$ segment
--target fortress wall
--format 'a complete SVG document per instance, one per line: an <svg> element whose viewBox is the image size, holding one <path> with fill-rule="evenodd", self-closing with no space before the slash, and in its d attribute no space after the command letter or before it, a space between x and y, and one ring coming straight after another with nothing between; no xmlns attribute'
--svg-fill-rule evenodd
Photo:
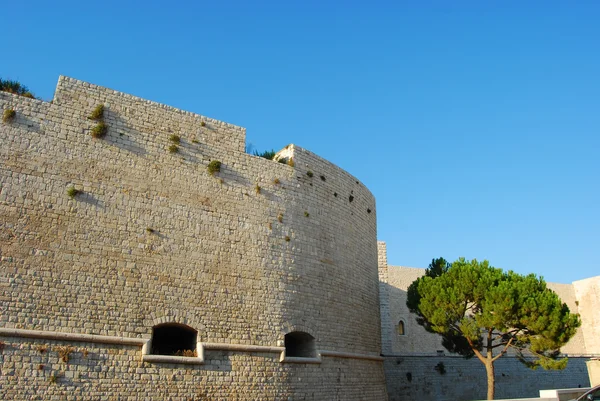
<svg viewBox="0 0 600 401"><path fill-rule="evenodd" d="M99 104L104 104L108 110L104 118L113 132L126 134L129 138L121 138L123 143L133 142L129 145L137 145L146 149L157 146L162 149L163 144L168 146L168 134L175 134L191 138L196 138L201 144L223 152L245 152L245 129L237 126L162 104L68 77L60 76L52 104L60 105L62 115L68 114L71 118L86 119L94 108ZM161 139L158 134L163 134Z"/></svg>
<svg viewBox="0 0 600 401"><path fill-rule="evenodd" d="M392 344L392 354L399 354L413 353L426 354L436 354L438 350L446 350L441 344L441 337L436 334L428 332L416 322L415 314L411 314L406 304L408 288L412 282L425 274L425 269L394 266L388 266L388 292L390 295L390 318L392 329L389 336ZM403 320L405 325L405 335L398 335L398 325L400 320Z"/></svg>
<svg viewBox="0 0 600 401"><path fill-rule="evenodd" d="M588 279L576 281L573 284L579 307L579 311L581 318L582 324L580 329L583 333L585 340L586 353L600 355L600 276L596 276Z"/></svg>
<svg viewBox="0 0 600 401"><path fill-rule="evenodd" d="M387 252L386 243L382 241L378 241L378 258L379 280L380 307L381 323L381 327L382 355L388 355L393 353L392 346L392 338L394 329L394 325L392 324L390 310L390 291L388 282L389 278L387 260Z"/></svg>
<svg viewBox="0 0 600 401"><path fill-rule="evenodd" d="M459 357L432 357L407 355L399 357L385 357L385 365L387 386L390 401L418 400L427 401L462 401L486 399L487 389L487 379L484 365L475 358L469 360ZM571 357L566 369L562 371L531 370L519 362L517 358L505 356L495 361L496 385L496 399L539 397L539 390L544 389L571 388L586 387L590 385L585 362L589 358ZM440 362L444 367L445 373L441 375L439 367Z"/></svg>
<svg viewBox="0 0 600 401"><path fill-rule="evenodd" d="M561 299L565 303L566 303L572 313L580 313L574 285L570 284L547 283L547 287L555 292ZM575 334L566 345L561 348L561 353L569 355L579 355L588 354L586 347L583 327L580 327Z"/></svg>
<svg viewBox="0 0 600 401"><path fill-rule="evenodd" d="M198 342L282 346L285 333L297 329L314 335L319 350L376 355L380 353L375 201L369 191L352 176L308 151L290 145L288 149L296 163L296 168L243 153L244 129L61 76L53 104L0 93L0 109L15 107L17 119L0 127L0 275L0 327L130 337L149 339L154 325L167 322L184 323L198 330ZM273 372L278 396L314 391L313 399L336 399L324 390L335 387L343 399L383 399L385 395L382 362L323 356L321 364L281 364L273 354L229 354L225 359L239 358L246 363L232 364L230 373L208 373L209 367L141 363L141 350L122 346L118 352L128 356L126 363L108 361L101 369L114 369L134 381L180 373L180 369L199 371L200 378L184 376L184 387L218 376L251 394L240 398L256 399L258 384L265 382L266 371ZM86 117L100 103L105 104L105 121L109 128L107 137L98 140L88 135L95 123ZM12 359L0 355L9 368L20 369L17 364L34 356L24 351L33 340L21 340ZM344 376L335 383L352 383L364 391L350 394L329 381L334 373ZM170 134L181 135L180 152L173 154L167 151ZM217 159L224 163L214 178L207 173L208 162ZM71 185L83 192L71 200L65 192ZM208 387L212 397L220 397L218 387ZM37 385L27 381L28 391L37 391ZM115 381L110 377L103 382L109 389ZM66 374L68 367L55 367Z"/></svg>
<svg viewBox="0 0 600 401"><path fill-rule="evenodd" d="M384 364L388 395L390 400L464 400L482 399L486 397L487 385L485 368L477 358L467 359L452 355L441 345L441 339L438 335L428 332L416 323L415 316L411 314L406 306L406 291L413 281L425 274L425 269L394 266L388 266L385 251L385 242L379 241L379 264L381 292L382 336L382 343L391 342L391 353L384 348L385 360ZM585 362L590 358L570 356L567 367L564 371L529 370L514 357L505 355L496 362L496 398L511 398L538 397L540 389L583 387L590 385ZM587 293L588 310L598 310L589 307L595 299L600 299L594 291L599 281L595 278L584 283L576 281L575 285L548 283L548 287L557 293L573 312L580 312L584 321L581 296ZM586 348L583 339L586 328L583 324L579 331L561 351L566 354L579 355L591 353ZM406 335L400 336L397 331L400 318L405 321ZM386 308L391 324L391 329L385 330L384 322L388 319L384 315ZM444 366L446 373L442 375L436 367L441 362ZM436 356L436 350L442 350L446 355ZM592 325L592 319L588 318L588 324Z"/></svg>
<svg viewBox="0 0 600 401"><path fill-rule="evenodd" d="M226 400L285 400L289 399L324 400L344 400L348 399L371 400L383 399L380 390L382 384L377 375L383 375L381 362L362 363L349 359L325 359L321 365L307 364L282 365L275 354L213 351L206 353L207 361L202 365L158 364L140 364L138 347L87 343L70 343L73 348L67 363L60 359L58 349L66 343L43 340L24 340L20 338L1 338L5 344L1 357L2 369L0 396L3 400L47 400L51 399L70 400L176 400L180 401L213 399ZM351 374L357 370L362 371L362 375ZM305 381L311 381L313 386L305 385ZM317 381L312 380L313 376L319 376ZM255 378L250 377L250 371Z"/></svg>

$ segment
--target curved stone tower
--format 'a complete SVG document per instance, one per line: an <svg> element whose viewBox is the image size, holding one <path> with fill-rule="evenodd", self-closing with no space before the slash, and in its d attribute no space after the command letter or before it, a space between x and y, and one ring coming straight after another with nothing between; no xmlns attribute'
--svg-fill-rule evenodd
<svg viewBox="0 0 600 401"><path fill-rule="evenodd" d="M0 399L46 399L55 396L71 399L155 399L386 400L380 339L375 200L371 193L351 175L307 150L291 145L276 155L282 163L245 154L245 129L66 77L60 77L53 102L49 103L0 92L0 109L15 111L15 116L0 124L0 374ZM207 170L221 161L220 169Z"/></svg>

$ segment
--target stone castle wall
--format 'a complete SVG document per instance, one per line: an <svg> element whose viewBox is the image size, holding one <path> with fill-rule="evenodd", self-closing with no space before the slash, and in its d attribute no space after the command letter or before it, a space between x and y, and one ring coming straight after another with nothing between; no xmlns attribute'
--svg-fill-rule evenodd
<svg viewBox="0 0 600 401"><path fill-rule="evenodd" d="M596 276L588 279L576 281L573 284L577 300L582 323L580 330L583 334L586 352L591 354L600 355L600 276Z"/></svg>
<svg viewBox="0 0 600 401"><path fill-rule="evenodd" d="M442 346L440 336L426 331L416 320L406 306L407 290L412 282L425 274L425 269L387 265L386 244L380 240L378 244L381 296L382 344L389 344L383 350L387 387L390 400L420 399L425 400L468 400L485 398L487 388L485 368L476 357L469 360L451 354ZM548 287L557 293L573 313L579 313L583 323L575 336L560 350L569 357L569 363L564 371L531 370L522 365L514 356L507 355L496 362L496 398L538 397L540 389L583 387L590 385L585 363L599 351L587 345L591 338L600 338L598 314L600 295L600 276L570 284L548 283ZM445 367L446 373L442 375L435 367L440 361ZM404 322L405 335L398 335L399 321Z"/></svg>
<svg viewBox="0 0 600 401"><path fill-rule="evenodd" d="M75 399L124 398L133 399L193 399L210 398L247 399L374 400L386 398L380 340L375 201L370 192L351 175L304 149L292 145L283 152L295 161L295 168L244 153L245 129L69 78L61 77L52 104L0 92L0 110L14 108L17 118L0 126L0 331L3 348L0 354L0 398L11 399L47 398L50 394ZM170 321L196 328L204 360L181 363L142 362L143 345L151 336L153 326ZM284 335L295 330L313 335L321 357L313 363L280 363ZM108 135L103 139L91 138L90 131L97 123L87 118L98 104L104 104ZM74 346L69 362L59 361L58 349L65 346ZM222 161L221 171L212 177L206 170L211 160ZM169 153L171 134L181 136L178 153ZM82 191L72 200L66 193L70 186Z"/></svg>
<svg viewBox="0 0 600 401"><path fill-rule="evenodd" d="M390 401L418 400L445 401L466 401L487 399L487 378L484 365L475 358L468 360L454 356L431 356L406 355L385 358L385 369ZM496 399L539 398L539 390L551 389L587 387L590 385L586 365L587 357L569 357L568 369L561 371L530 370L513 357L503 357L495 361ZM439 367L443 366L443 374Z"/></svg>

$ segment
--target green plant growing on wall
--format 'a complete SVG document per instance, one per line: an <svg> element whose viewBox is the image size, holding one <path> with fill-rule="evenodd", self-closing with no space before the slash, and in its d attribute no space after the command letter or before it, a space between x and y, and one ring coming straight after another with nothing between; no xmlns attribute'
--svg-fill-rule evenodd
<svg viewBox="0 0 600 401"><path fill-rule="evenodd" d="M524 276L511 271L505 272L490 265L488 261L481 262L459 258L449 267L444 259L434 260L424 276L412 283L407 292L407 307L417 315L417 322L427 330L442 335L442 345L451 352L468 357L476 356L485 367L488 381L487 399L494 400L495 391L494 362L512 349L520 361L530 368L565 369L568 358L560 358L560 348L573 337L581 323L578 315L570 313L569 309L554 292L547 288L545 281L532 274Z"/></svg>
<svg viewBox="0 0 600 401"><path fill-rule="evenodd" d="M150 227L146 227L146 232L150 233L154 233L155 231L154 229Z"/></svg>
<svg viewBox="0 0 600 401"><path fill-rule="evenodd" d="M217 160L214 160L209 163L207 168L210 175L214 175L215 173L220 172L222 162L221 164L221 162Z"/></svg>
<svg viewBox="0 0 600 401"><path fill-rule="evenodd" d="M179 151L179 147L177 145L173 144L168 147L168 149L169 153L173 153L171 154L178 153Z"/></svg>
<svg viewBox="0 0 600 401"><path fill-rule="evenodd" d="M201 121L200 124L202 127L205 127L206 125L205 121Z"/></svg>
<svg viewBox="0 0 600 401"><path fill-rule="evenodd" d="M56 384L57 382L57 375L54 373L53 373L49 376L48 377L48 382L52 384Z"/></svg>
<svg viewBox="0 0 600 401"><path fill-rule="evenodd" d="M260 194L261 193L261 189L262 189L260 185L257 183L255 186L255 190L256 194Z"/></svg>
<svg viewBox="0 0 600 401"><path fill-rule="evenodd" d="M169 139L170 141L175 144L179 144L181 140L180 136L174 134L169 137Z"/></svg>
<svg viewBox="0 0 600 401"><path fill-rule="evenodd" d="M273 150L269 150L261 152L255 150L253 153L254 156L256 156L264 158L269 160L273 160L276 154L277 153Z"/></svg>
<svg viewBox="0 0 600 401"><path fill-rule="evenodd" d="M304 214L304 216L308 218L310 215L308 211L305 211Z"/></svg>
<svg viewBox="0 0 600 401"><path fill-rule="evenodd" d="M280 182L279 178L276 178L273 180L273 184L277 185L281 183Z"/></svg>
<svg viewBox="0 0 600 401"><path fill-rule="evenodd" d="M306 175L307 173L307 177L308 176L312 178L314 174L313 173L312 171L307 171Z"/></svg>
<svg viewBox="0 0 600 401"><path fill-rule="evenodd" d="M74 187L69 187L66 192L68 197L69 196L72 200L73 199L82 192Z"/></svg>
<svg viewBox="0 0 600 401"><path fill-rule="evenodd" d="M2 91L18 95L25 97L34 99L36 98L34 94L30 92L27 86L21 84L20 82L12 80L4 80L0 78L0 91Z"/></svg>
<svg viewBox="0 0 600 401"><path fill-rule="evenodd" d="M92 128L91 132L91 136L95 138L100 138L104 137L107 133L108 129L107 125L103 122L102 121Z"/></svg>
<svg viewBox="0 0 600 401"><path fill-rule="evenodd" d="M277 217L277 219L279 222L280 223L284 222L283 221L283 213L280 213Z"/></svg>
<svg viewBox="0 0 600 401"><path fill-rule="evenodd" d="M12 109L8 109L4 110L3 115L3 122L7 123L11 121L15 118L16 114L15 110L11 108Z"/></svg>
<svg viewBox="0 0 600 401"><path fill-rule="evenodd" d="M89 116L88 118L94 120L98 121L102 121L104 114L104 106L102 103L95 108Z"/></svg>
<svg viewBox="0 0 600 401"><path fill-rule="evenodd" d="M288 236L285 236L285 241L288 242L292 239Z"/></svg>

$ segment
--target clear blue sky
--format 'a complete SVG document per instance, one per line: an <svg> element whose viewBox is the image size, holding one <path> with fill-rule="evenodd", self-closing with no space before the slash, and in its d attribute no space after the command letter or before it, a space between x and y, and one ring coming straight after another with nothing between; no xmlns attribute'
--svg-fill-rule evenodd
<svg viewBox="0 0 600 401"><path fill-rule="evenodd" d="M0 77L20 80L39 96L50 100L59 74L70 76L246 127L247 142L259 150L278 149L293 142L341 166L362 181L376 195L379 239L387 241L389 264L424 267L435 257L488 259L493 265L522 273L537 272L549 281L568 282L600 274L600 2L581 2L450 2L197 1L189 2L33 1L19 0L3 4L1 23L3 32Z"/></svg>

